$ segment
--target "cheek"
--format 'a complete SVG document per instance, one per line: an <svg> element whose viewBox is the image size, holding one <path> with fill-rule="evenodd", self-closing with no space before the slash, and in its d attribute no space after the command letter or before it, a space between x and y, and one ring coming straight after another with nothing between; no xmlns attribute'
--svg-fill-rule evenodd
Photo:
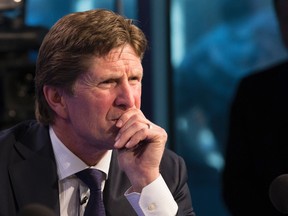
<svg viewBox="0 0 288 216"><path fill-rule="evenodd" d="M70 115L77 115L79 120L83 119L85 122L85 120L88 121L94 119L95 119L95 113L99 113L103 111L102 110L101 106L105 106L103 102L97 102L96 98L91 97L87 97L81 96L83 97L78 97L73 101L71 101L70 106L70 111L69 109Z"/></svg>
<svg viewBox="0 0 288 216"><path fill-rule="evenodd" d="M101 116L105 118L109 111L113 105L114 99L111 95L106 95L105 97L101 97L101 99L99 98L95 100L91 106L92 112L95 113L99 114L99 118Z"/></svg>

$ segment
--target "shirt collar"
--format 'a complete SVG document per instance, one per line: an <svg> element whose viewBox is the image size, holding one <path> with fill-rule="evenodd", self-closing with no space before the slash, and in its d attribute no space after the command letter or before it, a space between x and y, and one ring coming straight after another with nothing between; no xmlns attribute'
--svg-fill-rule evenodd
<svg viewBox="0 0 288 216"><path fill-rule="evenodd" d="M89 167L79 158L74 154L59 140L51 126L49 128L49 132L56 161L59 180L61 180L74 174ZM103 157L95 166L89 168L93 168L98 169L105 173L106 179L108 179L108 176L111 158L112 152L112 150L108 150L106 154Z"/></svg>

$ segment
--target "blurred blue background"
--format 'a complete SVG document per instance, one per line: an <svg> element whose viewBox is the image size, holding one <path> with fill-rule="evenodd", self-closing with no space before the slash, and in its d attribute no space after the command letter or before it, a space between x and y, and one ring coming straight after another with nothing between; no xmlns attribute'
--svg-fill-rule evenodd
<svg viewBox="0 0 288 216"><path fill-rule="evenodd" d="M221 196L221 172L225 162L223 155L227 135L228 119L230 104L240 79L249 73L268 66L287 58L287 54L281 40L271 0L244 0L240 1L226 0L124 0L120 1L112 0L25 0L24 8L20 8L21 2L16 4L16 9L8 9L4 6L9 4L10 0L1 0L0 5L1 12L0 27L0 62L1 66L0 77L1 86L0 91L0 125L2 129L14 123L33 116L34 106L33 99L33 73L37 50L45 32L49 28L62 16L71 12L87 10L95 8L107 8L120 13L129 18L136 19L148 38L150 47L143 61L144 70L143 101L143 110L147 117L164 127L169 132L169 142L167 147L179 153L186 161L189 174L189 183L195 210L198 216L229 216ZM22 37L24 33L37 33L37 37L29 47ZM11 33L21 39L12 39ZM19 42L16 47L12 41Z"/></svg>

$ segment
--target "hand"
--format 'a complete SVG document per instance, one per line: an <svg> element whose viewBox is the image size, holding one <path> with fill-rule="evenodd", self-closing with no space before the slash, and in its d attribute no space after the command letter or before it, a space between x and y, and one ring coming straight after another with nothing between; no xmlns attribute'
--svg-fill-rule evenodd
<svg viewBox="0 0 288 216"><path fill-rule="evenodd" d="M141 192L142 188L149 184L153 181L160 175L159 168L167 139L167 134L164 129L150 122L139 109L131 109L123 114L117 121L116 126L120 129L116 138L114 147L119 149L118 162L120 167L127 175L132 185L133 190L137 192Z"/></svg>

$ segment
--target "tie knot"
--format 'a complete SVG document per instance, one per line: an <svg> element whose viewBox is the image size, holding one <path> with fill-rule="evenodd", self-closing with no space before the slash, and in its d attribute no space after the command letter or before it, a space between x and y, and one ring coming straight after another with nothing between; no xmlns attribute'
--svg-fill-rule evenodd
<svg viewBox="0 0 288 216"><path fill-rule="evenodd" d="M102 175L102 171L95 169L88 168L88 169L83 170L75 174L81 180L88 186L90 190L101 190Z"/></svg>

